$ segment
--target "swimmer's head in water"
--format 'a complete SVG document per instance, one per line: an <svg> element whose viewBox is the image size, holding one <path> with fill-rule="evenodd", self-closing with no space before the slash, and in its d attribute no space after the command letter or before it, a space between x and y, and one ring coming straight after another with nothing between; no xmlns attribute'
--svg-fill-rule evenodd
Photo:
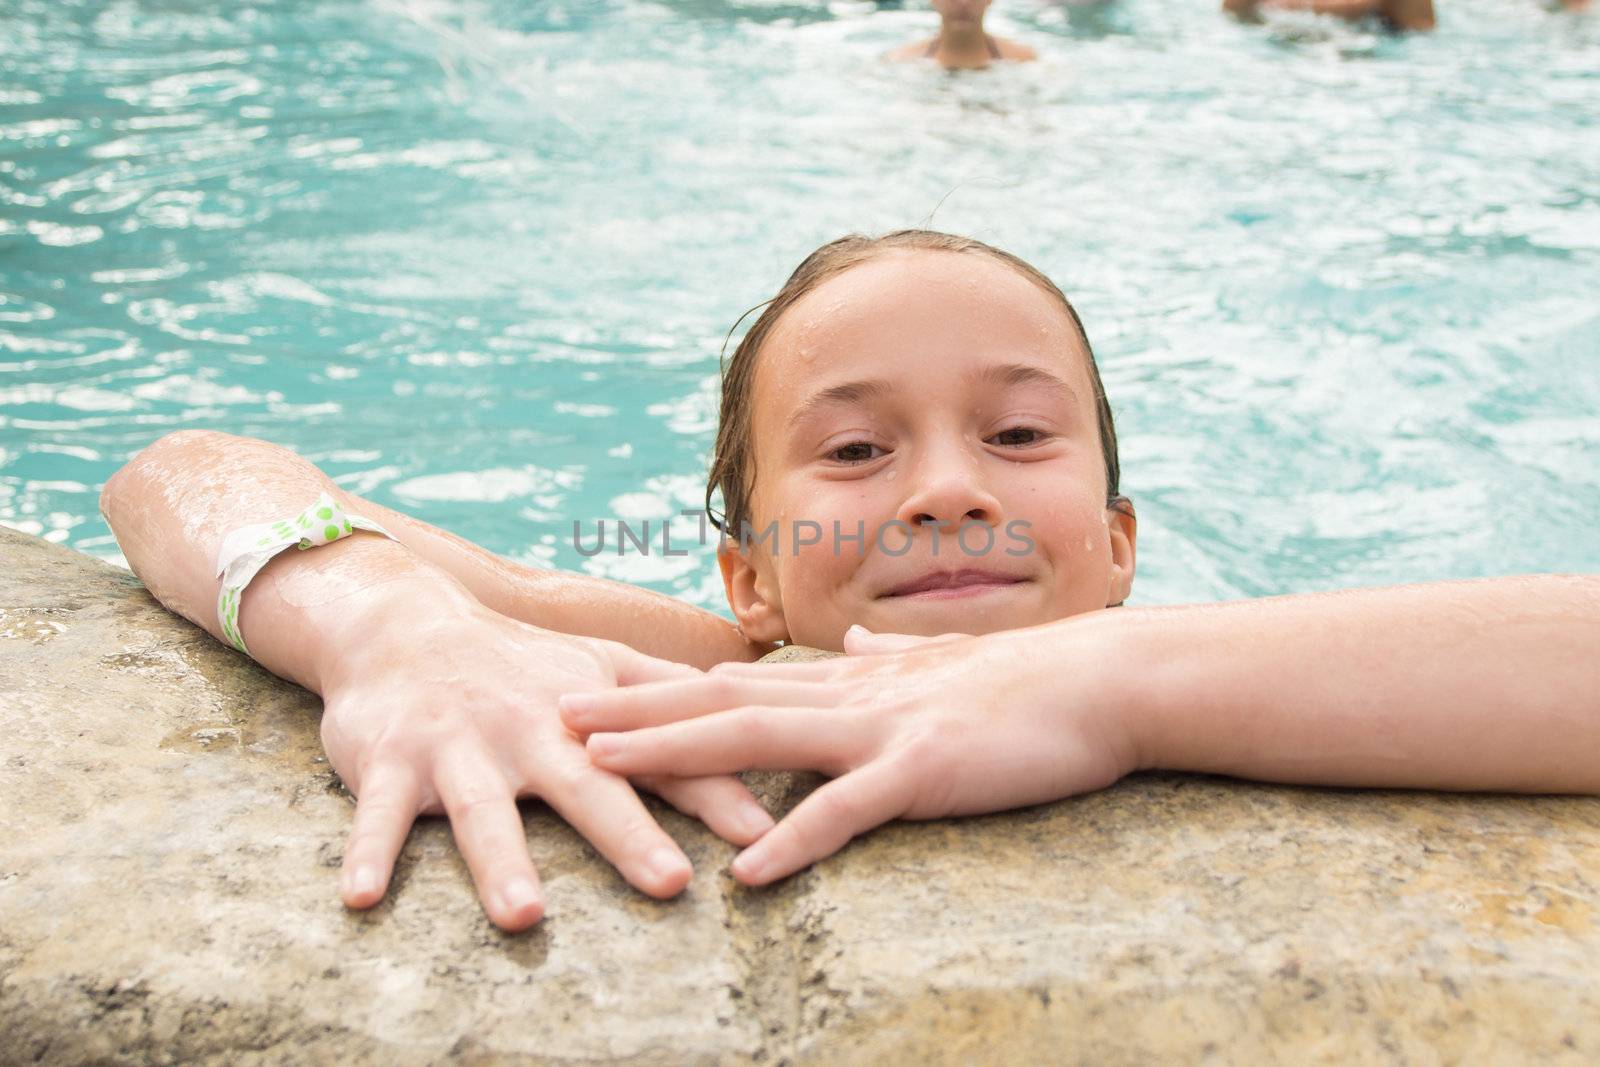
<svg viewBox="0 0 1600 1067"><path fill-rule="evenodd" d="M958 24L967 23L980 24L990 4L990 0L932 0L932 6L944 22Z"/></svg>
<svg viewBox="0 0 1600 1067"><path fill-rule="evenodd" d="M1115 430L1089 345L1075 311L1057 287L1028 263L978 241L916 230L834 241L808 256L758 318L725 367L719 431L708 492L724 496L724 529L736 542L719 554L731 607L749 637L838 648L853 621L878 631L979 633L1031 625L1121 602L1132 583L1134 527L1132 507L1120 496ZM738 543L741 531L759 537L771 529L775 538Z"/></svg>

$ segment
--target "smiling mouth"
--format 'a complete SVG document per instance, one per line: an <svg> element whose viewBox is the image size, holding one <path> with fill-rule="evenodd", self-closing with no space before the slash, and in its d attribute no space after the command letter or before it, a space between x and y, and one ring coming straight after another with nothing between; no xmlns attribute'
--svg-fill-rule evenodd
<svg viewBox="0 0 1600 1067"><path fill-rule="evenodd" d="M882 595L883 599L949 599L976 596L1022 584L1026 579L978 571L961 571L957 572L926 575Z"/></svg>

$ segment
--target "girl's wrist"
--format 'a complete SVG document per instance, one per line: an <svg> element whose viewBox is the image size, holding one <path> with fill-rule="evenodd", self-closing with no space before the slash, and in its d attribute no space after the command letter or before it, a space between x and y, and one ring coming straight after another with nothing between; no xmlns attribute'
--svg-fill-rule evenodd
<svg viewBox="0 0 1600 1067"><path fill-rule="evenodd" d="M317 561L337 567L340 573L298 573L288 595L302 600L301 621L316 628L310 643L311 687L326 695L329 686L338 686L367 671L399 669L427 647L427 632L486 611L459 582L442 570L412 556L401 546L374 538L350 547L347 559Z"/></svg>
<svg viewBox="0 0 1600 1067"><path fill-rule="evenodd" d="M1154 739L1151 724L1157 705L1149 679L1153 672L1153 658L1140 644L1149 638L1142 611L1123 609L1098 611L1012 633L1037 650L1042 684L1056 696L1056 710L1067 720L1063 727L1088 730L1115 762L1117 777L1153 766Z"/></svg>
<svg viewBox="0 0 1600 1067"><path fill-rule="evenodd" d="M1203 703L1206 686L1216 684L1216 677L1204 678L1208 665L1225 662L1231 651L1214 645L1217 635L1189 613L1197 611L1209 614L1214 607L1177 606L1113 611L1115 631L1113 638L1122 711L1132 737L1137 770L1208 770L1206 766L1196 764L1196 746L1205 747L1210 739L1194 734L1193 730L1215 732L1227 729L1222 718L1195 714Z"/></svg>
<svg viewBox="0 0 1600 1067"><path fill-rule="evenodd" d="M1261 657L1261 635L1240 627L1234 604L1168 606L1097 613L1107 617L1103 658L1113 671L1118 715L1128 732L1137 770L1172 770L1226 774L1237 773L1238 757L1263 741L1263 723L1249 710L1268 681L1262 671L1275 657Z"/></svg>

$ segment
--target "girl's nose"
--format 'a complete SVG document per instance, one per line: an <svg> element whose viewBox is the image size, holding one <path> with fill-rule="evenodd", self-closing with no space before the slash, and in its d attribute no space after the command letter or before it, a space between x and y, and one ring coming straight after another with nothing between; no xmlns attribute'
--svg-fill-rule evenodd
<svg viewBox="0 0 1600 1067"><path fill-rule="evenodd" d="M911 473L910 491L897 510L896 518L912 526L931 524L948 527L952 533L965 521L976 521L993 526L1000 525L1002 507L987 485L979 460L962 451L959 455L950 450L940 455L926 455Z"/></svg>

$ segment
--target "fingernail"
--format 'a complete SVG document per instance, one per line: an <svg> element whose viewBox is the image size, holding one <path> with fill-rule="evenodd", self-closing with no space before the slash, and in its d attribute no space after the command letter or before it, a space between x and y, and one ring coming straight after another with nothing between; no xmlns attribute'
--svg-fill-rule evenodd
<svg viewBox="0 0 1600 1067"><path fill-rule="evenodd" d="M624 735L613 733L597 733L590 736L587 742L588 753L593 757L604 758L619 755L627 748L628 740Z"/></svg>
<svg viewBox="0 0 1600 1067"><path fill-rule="evenodd" d="M759 882L768 865L764 857L757 848L753 847L742 852L733 862L731 866L732 873L741 881L749 883Z"/></svg>
<svg viewBox="0 0 1600 1067"><path fill-rule="evenodd" d="M518 878L505 886L500 895L501 909L506 912L514 912L539 902L539 892L532 882L524 878Z"/></svg>
<svg viewBox="0 0 1600 1067"><path fill-rule="evenodd" d="M368 866L358 867L350 876L347 885L349 895L356 896L364 896L378 892L381 888L381 881L379 873L376 869Z"/></svg>
<svg viewBox="0 0 1600 1067"><path fill-rule="evenodd" d="M650 853L646 860L646 867L653 877L664 882L669 882L681 877L689 867L688 860L675 850L663 846Z"/></svg>

